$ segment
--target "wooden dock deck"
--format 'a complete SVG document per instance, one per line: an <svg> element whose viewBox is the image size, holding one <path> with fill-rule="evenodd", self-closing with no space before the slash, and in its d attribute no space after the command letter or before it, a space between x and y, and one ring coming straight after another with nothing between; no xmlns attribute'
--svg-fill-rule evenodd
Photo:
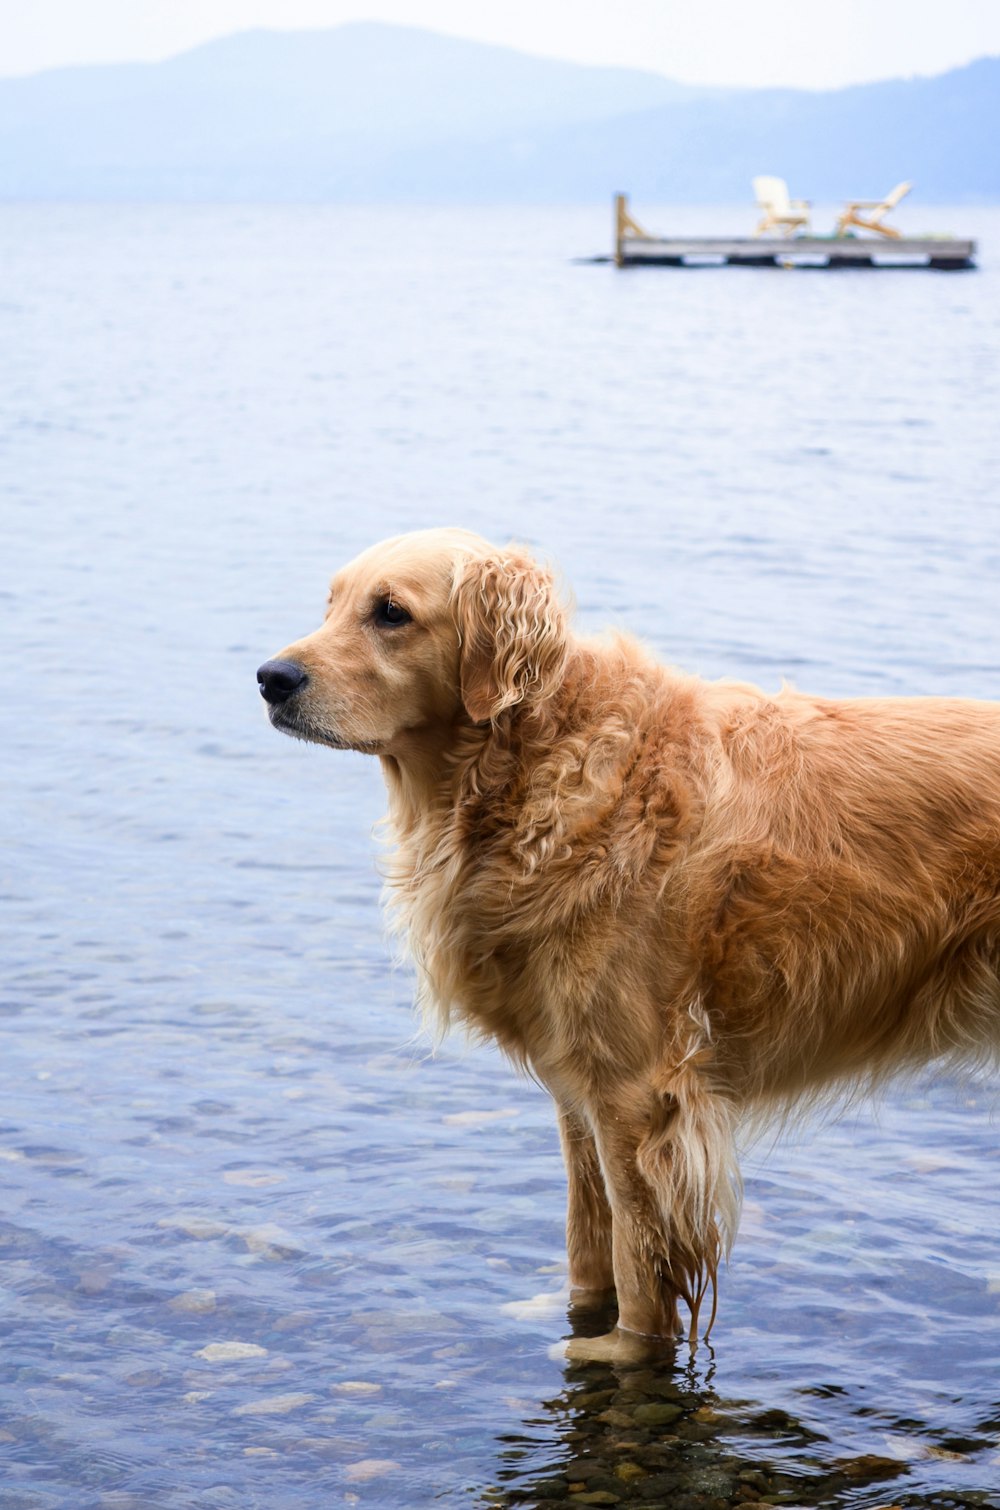
<svg viewBox="0 0 1000 1510"><path fill-rule="evenodd" d="M834 269L928 268L938 270L961 270L975 267L976 241L949 237L841 236L660 237L647 234L630 218L625 195L618 195L615 204L615 264L621 268L648 266L687 267L723 266Z"/></svg>

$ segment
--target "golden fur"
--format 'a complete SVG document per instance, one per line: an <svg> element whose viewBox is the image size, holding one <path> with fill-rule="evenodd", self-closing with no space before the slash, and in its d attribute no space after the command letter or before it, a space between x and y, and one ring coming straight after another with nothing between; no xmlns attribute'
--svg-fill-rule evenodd
<svg viewBox="0 0 1000 1510"><path fill-rule="evenodd" d="M454 1019L494 1041L549 1088L557 1104L569 1186L567 1234L571 1287L580 1302L616 1289L621 1329L653 1337L674 1335L683 1298L697 1333L699 1306L737 1227L740 1187L734 1135L745 1120L837 1087L861 1088L936 1058L965 1066L994 1060L1000 1050L1000 706L956 699L817 699L786 689L773 697L750 685L705 682L659 664L631 637L575 638L549 574L518 550L499 550L466 531L439 530L398 537L368 551L334 577L324 626L280 653L309 680L269 711L276 726L298 737L378 754L385 776L394 849L388 884L396 916L419 967L424 1008L441 1028Z"/></svg>

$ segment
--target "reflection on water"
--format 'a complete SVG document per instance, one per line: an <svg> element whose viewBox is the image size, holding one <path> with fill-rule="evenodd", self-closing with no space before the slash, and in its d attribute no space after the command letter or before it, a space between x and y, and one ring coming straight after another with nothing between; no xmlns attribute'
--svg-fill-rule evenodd
<svg viewBox="0 0 1000 1510"><path fill-rule="evenodd" d="M839 1453L819 1425L813 1403L845 1392L834 1386L809 1389L800 1414L727 1397L718 1386L716 1362L710 1347L692 1352L684 1345L673 1360L628 1367L598 1365L568 1369L565 1388L518 1431L503 1435L496 1484L482 1496L483 1506L644 1505L653 1510L722 1510L759 1505L811 1506L890 1505L950 1507L996 1505L996 1495L980 1485L996 1483L996 1434L1000 1425L1000 1393L990 1415L962 1437L915 1445L929 1435L928 1422L864 1408L868 1418L877 1415L888 1437L910 1444L908 1452ZM914 1474L913 1465L919 1458L930 1471Z"/></svg>
<svg viewBox="0 0 1000 1510"><path fill-rule="evenodd" d="M391 968L381 935L371 830L384 802L374 765L281 740L265 723L253 677L262 658L318 623L328 572L377 537L442 521L533 542L563 565L586 629L617 620L687 668L839 693L919 692L998 696L998 214L978 209L952 219L983 240L983 271L962 278L758 273L629 276L569 261L606 245L606 213L1 206L0 420L5 496L0 531L6 647L0 1149L0 1510L312 1510L329 1505L544 1504L948 1506L998 1503L1000 1336L996 1087L923 1080L867 1111L748 1156L746 1211L709 1348L655 1367L566 1369L550 1357L566 1313L504 1309L562 1280L564 1176L549 1101L488 1052L414 1041L409 975ZM704 230L703 218L665 212L656 223Z"/></svg>

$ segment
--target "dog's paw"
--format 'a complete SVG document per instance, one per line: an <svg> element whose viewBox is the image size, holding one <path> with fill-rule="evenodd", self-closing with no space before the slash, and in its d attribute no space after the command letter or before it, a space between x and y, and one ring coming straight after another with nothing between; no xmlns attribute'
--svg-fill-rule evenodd
<svg viewBox="0 0 1000 1510"><path fill-rule="evenodd" d="M565 1315L570 1299L570 1291L564 1288L557 1291L540 1293L530 1298L503 1303L500 1308L501 1312L516 1319L527 1321Z"/></svg>
<svg viewBox="0 0 1000 1510"><path fill-rule="evenodd" d="M675 1351L677 1338L650 1337L616 1327L608 1333L595 1337L575 1336L561 1341L549 1349L549 1357L556 1361L566 1361L578 1364L595 1363L628 1364L643 1362Z"/></svg>

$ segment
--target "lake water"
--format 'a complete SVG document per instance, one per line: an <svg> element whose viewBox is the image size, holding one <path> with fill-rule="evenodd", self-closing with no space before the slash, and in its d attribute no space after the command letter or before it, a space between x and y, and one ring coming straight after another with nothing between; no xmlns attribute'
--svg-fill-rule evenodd
<svg viewBox="0 0 1000 1510"><path fill-rule="evenodd" d="M0 1510L176 1510L545 1505L940 1507L1000 1505L1000 1199L997 1084L933 1077L747 1156L747 1206L710 1346L639 1370L565 1369L548 1351L569 1330L564 1309L518 1317L503 1307L562 1283L564 1183L550 1104L494 1055L450 1041L435 1057L415 1033L409 973L388 963L371 828L383 807L376 764L283 740L268 727L253 678L258 662L318 623L328 574L366 544L403 529L447 522L533 543L572 583L583 628L619 622L687 669L836 694L941 693L1000 698L1000 211L910 211L906 225L982 237L981 269L961 274L736 270L623 272L571 260L608 249L609 211L0 206L0 444L5 672L2 1053L0 1125ZM635 208L655 228L739 230L753 213Z"/></svg>

